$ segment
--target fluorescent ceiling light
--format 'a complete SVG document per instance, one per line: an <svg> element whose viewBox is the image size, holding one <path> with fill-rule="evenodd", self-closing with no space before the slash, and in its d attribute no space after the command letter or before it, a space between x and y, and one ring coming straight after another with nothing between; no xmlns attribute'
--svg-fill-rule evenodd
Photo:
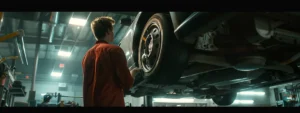
<svg viewBox="0 0 300 113"><path fill-rule="evenodd" d="M57 72L53 72L52 71L51 76L57 77L61 77L62 75L62 73Z"/></svg>
<svg viewBox="0 0 300 113"><path fill-rule="evenodd" d="M291 97L285 97L289 100L291 100L293 98Z"/></svg>
<svg viewBox="0 0 300 113"><path fill-rule="evenodd" d="M250 91L247 91L243 92L239 92L236 94L243 95L256 95L260 96L265 95L265 92L256 92Z"/></svg>
<svg viewBox="0 0 300 113"><path fill-rule="evenodd" d="M253 104L255 102L252 100L236 100L235 99L234 104Z"/></svg>
<svg viewBox="0 0 300 113"><path fill-rule="evenodd" d="M46 93L42 93L41 96L47 95L46 94Z"/></svg>
<svg viewBox="0 0 300 113"><path fill-rule="evenodd" d="M59 51L58 54L59 56L70 57L71 56L71 52L61 51Z"/></svg>
<svg viewBox="0 0 300 113"><path fill-rule="evenodd" d="M72 18L69 20L69 24L80 26L85 26L85 25L87 21L86 19Z"/></svg>
<svg viewBox="0 0 300 113"><path fill-rule="evenodd" d="M170 103L193 103L194 101L194 99L185 99L183 98L179 99L175 99L161 98L155 98L154 97L153 102L157 102Z"/></svg>

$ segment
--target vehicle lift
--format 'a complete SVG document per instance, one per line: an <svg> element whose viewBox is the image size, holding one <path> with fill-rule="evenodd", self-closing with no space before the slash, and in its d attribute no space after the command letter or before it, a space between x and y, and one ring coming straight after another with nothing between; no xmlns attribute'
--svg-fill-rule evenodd
<svg viewBox="0 0 300 113"><path fill-rule="evenodd" d="M152 105L153 101L153 97L151 96L144 96L144 106L147 107L153 107L153 103Z"/></svg>
<svg viewBox="0 0 300 113"><path fill-rule="evenodd" d="M23 35L24 37L24 31L22 30L18 30L18 31L8 34L4 36L0 37L0 42L16 37L15 39L15 43L18 50L19 56L0 57L0 93L1 105L0 107L11 106L13 106L14 101L14 97L24 97L26 96L25 87L23 86L22 85L20 81L16 81L15 78L15 60L19 59L20 58L23 65L24 63L24 61L22 57L23 56L25 57L26 65L28 65L28 63L25 51L24 44ZM0 32L2 26L4 14L3 12L0 12ZM21 40L23 49L21 51L19 44L18 45L18 40ZM10 66L5 62L8 60L13 60L12 63L12 65ZM10 79L5 79L8 78Z"/></svg>

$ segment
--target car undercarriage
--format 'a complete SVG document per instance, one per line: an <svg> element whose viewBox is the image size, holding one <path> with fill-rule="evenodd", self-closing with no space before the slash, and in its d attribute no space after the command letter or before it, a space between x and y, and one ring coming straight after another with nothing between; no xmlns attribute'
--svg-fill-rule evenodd
<svg viewBox="0 0 300 113"><path fill-rule="evenodd" d="M299 66L300 48L300 32L296 29L299 24L298 20L300 16L290 13L223 13L223 19L218 16L218 20L212 20L205 22L199 22L200 20L191 25L198 27L190 27L184 30L190 32L188 33L178 29L185 26L181 24L174 31L177 42L170 42L177 46L172 47L182 46L181 50L174 48L172 53L168 53L176 57L177 62L168 65L174 70L170 69L168 71L175 76L180 76L171 78L172 75L164 75L169 72L160 72L149 76L151 66L156 66L158 62L159 57L165 57L161 51L165 40L161 39L166 31L162 31L163 25L155 24L144 25L149 26L143 34L140 43L139 53L138 66L143 68L147 75L137 84L131 90L132 96L143 96L143 95L180 97L185 96L193 96L197 98L211 98L219 95L266 86L293 79L299 78ZM182 24L191 24L189 20L198 20L196 15L205 15L201 13L192 13ZM171 12L171 17L168 21L172 21L174 26L174 20ZM182 51L188 54L184 56L179 56ZM183 70L181 75L178 70L180 66ZM196 23L205 23L206 26L197 25ZM209 14L209 17L213 17L218 14ZM165 14L166 19L170 17L168 14ZM168 79L175 82L167 82ZM202 16L198 16L198 18L205 18ZM155 78L150 76L161 76ZM167 80L162 81L163 77ZM176 71L173 73L170 71Z"/></svg>

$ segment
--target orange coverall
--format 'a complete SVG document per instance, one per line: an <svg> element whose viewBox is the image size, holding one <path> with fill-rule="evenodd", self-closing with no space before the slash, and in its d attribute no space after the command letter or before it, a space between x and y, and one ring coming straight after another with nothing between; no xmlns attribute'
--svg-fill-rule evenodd
<svg viewBox="0 0 300 113"><path fill-rule="evenodd" d="M84 81L83 82L83 99L85 107L125 107L124 96L123 90L129 90L132 86L134 81L127 66L127 61L125 55L123 51L119 46L111 45L104 41L97 41L95 45L90 49L88 50L83 59L82 64Z"/></svg>

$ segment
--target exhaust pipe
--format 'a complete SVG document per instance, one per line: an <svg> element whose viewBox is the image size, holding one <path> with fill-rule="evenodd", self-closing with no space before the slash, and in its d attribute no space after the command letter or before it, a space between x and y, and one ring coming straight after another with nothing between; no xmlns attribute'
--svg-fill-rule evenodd
<svg viewBox="0 0 300 113"><path fill-rule="evenodd" d="M233 65L227 62L225 58L224 57L212 56L200 54L194 54L190 56L189 62L196 62L200 63L207 64L224 67L225 68L233 68L239 71L252 71L260 69L264 69L277 70L289 73L293 73L294 72L293 68L287 65L265 65L266 60L262 57L258 56L251 56L240 58L237 63ZM248 65L248 69L247 67Z"/></svg>

